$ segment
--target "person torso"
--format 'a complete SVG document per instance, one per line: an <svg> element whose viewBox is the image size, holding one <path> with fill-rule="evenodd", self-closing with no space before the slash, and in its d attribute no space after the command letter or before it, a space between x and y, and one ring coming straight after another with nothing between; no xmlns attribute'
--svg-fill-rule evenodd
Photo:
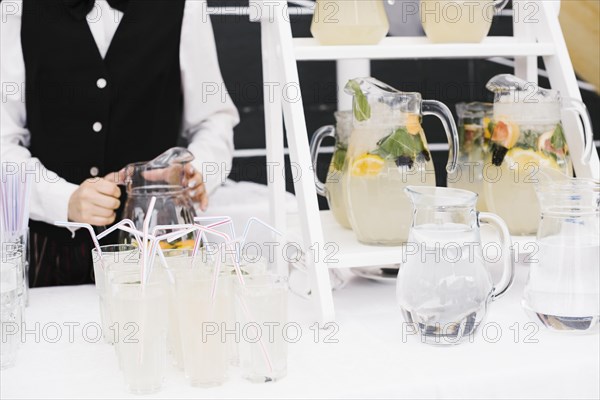
<svg viewBox="0 0 600 400"><path fill-rule="evenodd" d="M185 0L130 0L103 59L90 29L94 21L74 18L68 11L63 0L24 0L21 34L26 74L26 101L27 125L31 135L30 152L47 167L70 182L77 184L94 175L101 176L120 169L130 162L149 160L177 143L183 110L179 56L180 39ZM87 18L115 18L116 15L95 15L91 12Z"/></svg>

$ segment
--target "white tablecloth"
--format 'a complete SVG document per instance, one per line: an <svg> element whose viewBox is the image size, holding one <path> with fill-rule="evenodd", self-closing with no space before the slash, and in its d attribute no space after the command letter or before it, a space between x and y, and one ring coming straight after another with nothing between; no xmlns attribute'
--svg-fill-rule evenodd
<svg viewBox="0 0 600 400"><path fill-rule="evenodd" d="M334 337L339 343L324 343L325 332L320 332L319 343L315 343L311 327L313 315L308 303L292 295L290 299L290 318L303 326L303 336L298 343L289 345L288 377L277 383L252 384L243 380L237 369L231 370L229 382L219 387L205 389L189 387L181 373L170 370L163 390L150 398L233 398L325 397L482 398L599 398L600 352L599 335L568 335L533 329L519 305L528 267L519 266L515 285L507 295L491 305L487 321L487 340L481 330L472 342L456 346L436 347L420 343L419 337L402 338L402 318L395 305L395 285L355 279L344 289L335 293L338 330ZM30 306L27 310L27 325L30 330L40 322L38 341L31 333L20 349L16 367L1 371L0 398L113 398L134 397L125 392L113 347L102 343L88 343L83 339L82 324L98 321L98 305L93 286L33 289L31 293ZM65 322L78 322L71 344ZM47 342L56 336L56 324L63 326L62 335L56 343Z"/></svg>

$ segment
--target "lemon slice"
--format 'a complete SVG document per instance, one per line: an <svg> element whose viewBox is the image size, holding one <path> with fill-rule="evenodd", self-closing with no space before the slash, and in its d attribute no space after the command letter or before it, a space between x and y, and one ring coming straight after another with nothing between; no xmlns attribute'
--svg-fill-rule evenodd
<svg viewBox="0 0 600 400"><path fill-rule="evenodd" d="M352 165L351 172L352 176L359 177L371 177L376 176L380 173L383 168L385 163L384 159L377 155L369 154L364 154L355 160Z"/></svg>
<svg viewBox="0 0 600 400"><path fill-rule="evenodd" d="M509 161L510 168L517 168L521 171L532 167L531 165L539 166L541 168L559 170L560 172L560 167L553 158L532 150L528 150L516 148L509 151L506 156Z"/></svg>
<svg viewBox="0 0 600 400"><path fill-rule="evenodd" d="M491 121L492 120L488 117L484 117L483 120L484 133L484 137L489 140L492 136L492 134L489 130L489 125Z"/></svg>

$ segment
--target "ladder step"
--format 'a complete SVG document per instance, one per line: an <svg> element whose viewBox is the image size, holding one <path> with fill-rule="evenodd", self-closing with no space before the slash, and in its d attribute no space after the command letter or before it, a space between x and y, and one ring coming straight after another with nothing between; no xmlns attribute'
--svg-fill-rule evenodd
<svg viewBox="0 0 600 400"><path fill-rule="evenodd" d="M377 45L322 46L313 38L293 38L295 56L298 61L317 61L351 59L404 59L427 58L431 59L440 58L479 58L529 56L547 56L555 54L555 49L553 43L524 42L513 37L488 37L481 43L464 43L438 44L432 43L425 37L386 37Z"/></svg>

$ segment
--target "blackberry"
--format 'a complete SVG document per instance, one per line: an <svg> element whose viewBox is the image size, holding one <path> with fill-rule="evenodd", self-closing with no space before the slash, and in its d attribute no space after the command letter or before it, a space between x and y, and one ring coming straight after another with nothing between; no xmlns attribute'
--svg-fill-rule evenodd
<svg viewBox="0 0 600 400"><path fill-rule="evenodd" d="M398 167L407 166L410 168L412 168L414 164L414 160L411 157L407 156L399 156L395 161L395 162Z"/></svg>
<svg viewBox="0 0 600 400"><path fill-rule="evenodd" d="M502 163L508 151L508 149L498 144L494 143L492 146L492 161L493 165L497 166L501 166Z"/></svg>

